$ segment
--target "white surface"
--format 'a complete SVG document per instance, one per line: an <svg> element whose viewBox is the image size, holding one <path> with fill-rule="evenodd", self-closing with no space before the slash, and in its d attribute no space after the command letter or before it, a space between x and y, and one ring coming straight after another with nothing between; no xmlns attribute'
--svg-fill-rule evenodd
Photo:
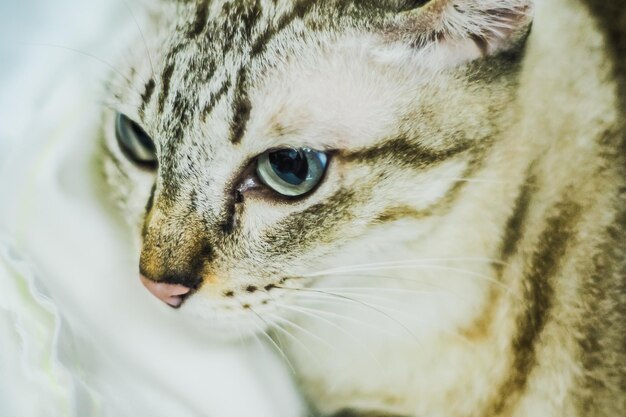
<svg viewBox="0 0 626 417"><path fill-rule="evenodd" d="M257 343L231 346L212 343L200 326L180 323L175 312L158 303L140 285L136 274L137 255L126 242L125 231L108 208L92 157L98 131L99 105L96 93L108 68L97 61L62 49L12 43L51 43L80 49L104 58L117 48L116 39L123 37L121 21L126 8L117 1L38 1L9 6L4 1L0 8L3 45L0 49L0 179L0 384L0 416L20 417L57 416L152 417L167 416L300 417L300 404L287 371L270 349Z"/></svg>

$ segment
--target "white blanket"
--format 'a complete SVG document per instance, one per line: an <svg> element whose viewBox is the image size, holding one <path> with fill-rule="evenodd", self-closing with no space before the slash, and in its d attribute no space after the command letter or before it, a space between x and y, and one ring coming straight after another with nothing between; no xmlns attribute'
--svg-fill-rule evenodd
<svg viewBox="0 0 626 417"><path fill-rule="evenodd" d="M220 417L300 417L302 408L288 372L268 347L254 341L231 345L217 345L202 329L202 323L183 324L173 310L161 305L142 288L137 277L137 254L128 243L124 227L108 204L93 158L98 132L100 107L98 93L109 66L98 60L109 61L129 32L136 29L124 4L117 0L75 0L1 3L0 16L4 42L0 50L0 205L0 417L102 416L107 417L211 416ZM80 49L93 57L42 43Z"/></svg>

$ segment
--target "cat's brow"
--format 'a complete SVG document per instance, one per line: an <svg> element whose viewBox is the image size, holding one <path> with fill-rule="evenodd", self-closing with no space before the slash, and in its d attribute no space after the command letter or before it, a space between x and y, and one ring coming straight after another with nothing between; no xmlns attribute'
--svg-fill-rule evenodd
<svg viewBox="0 0 626 417"><path fill-rule="evenodd" d="M205 45L208 70L202 82L209 83L213 78L218 67L217 60L228 55L237 47L240 62L235 70L220 83L206 104L199 106L197 112L202 121L206 121L220 100L226 96L232 97L229 141L234 144L239 143L245 133L252 108L248 95L249 83L249 66L253 60L260 57L266 51L268 44L292 25L294 21L305 18L315 5L315 1L301 0L279 18L268 16L267 20L262 19L269 11L264 10L260 2L251 2L248 7L225 3L221 11L221 15L212 19L209 15L210 1L197 2L191 21L188 25L185 37L170 47L164 60L165 64L160 77L158 100L157 106L159 113L164 114L173 89L172 80L176 72L190 70L177 64L179 54L184 52L191 43L196 42L200 44L213 43L216 54L213 57ZM154 96L156 82L151 78L145 85L139 111L142 115ZM204 33L213 30L220 36L199 38ZM234 43L232 38L238 30L245 37ZM228 27L232 33L221 33L221 27ZM179 86L188 90L185 94L191 94L192 88Z"/></svg>
<svg viewBox="0 0 626 417"><path fill-rule="evenodd" d="M409 167L422 168L445 161L466 151L472 149L469 143L462 142L448 149L442 150L429 149L429 148L412 140L405 136L398 136L391 139L384 141L377 145L358 150L341 152L341 156L344 160L372 164L378 163L382 160L392 160L396 164Z"/></svg>

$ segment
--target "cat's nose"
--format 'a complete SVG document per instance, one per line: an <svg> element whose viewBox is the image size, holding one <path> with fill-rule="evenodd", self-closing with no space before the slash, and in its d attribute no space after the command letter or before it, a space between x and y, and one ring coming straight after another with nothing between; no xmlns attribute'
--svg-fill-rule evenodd
<svg viewBox="0 0 626 417"><path fill-rule="evenodd" d="M157 298L172 307L177 308L181 306L185 295L186 295L192 290L184 285L156 282L149 279L142 275L140 275L141 281L151 294L152 294Z"/></svg>

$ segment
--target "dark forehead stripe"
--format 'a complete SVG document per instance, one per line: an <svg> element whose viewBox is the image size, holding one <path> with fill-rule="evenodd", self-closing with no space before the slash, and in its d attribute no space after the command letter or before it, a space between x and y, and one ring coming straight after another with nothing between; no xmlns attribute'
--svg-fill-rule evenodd
<svg viewBox="0 0 626 417"><path fill-rule="evenodd" d="M195 18L188 30L187 35L188 38L193 39L197 37L203 33L207 26L207 21L209 10L210 0L201 0L197 5L195 13Z"/></svg>
<svg viewBox="0 0 626 417"><path fill-rule="evenodd" d="M179 139L183 133L183 127L189 123L194 113L194 100L184 93L179 91L177 91L174 96L172 113L174 129L172 133L173 139Z"/></svg>
<svg viewBox="0 0 626 417"><path fill-rule="evenodd" d="M562 261L566 254L570 241L574 238L577 225L582 211L580 206L568 200L564 200L553 208L554 214L548 218L544 229L538 238L537 245L530 262L523 275L525 308L518 319L518 329L513 341L513 363L508 377L496 393L493 401L487 412L479 414L487 416L499 416L513 403L526 388L532 371L537 364L537 345L540 341L540 337L547 323L554 304L555 292L554 281L562 265Z"/></svg>
<svg viewBox="0 0 626 417"><path fill-rule="evenodd" d="M263 9L260 0L254 0L254 2L249 6L238 12L235 18L239 21L241 26L244 39L251 39L254 29L263 15Z"/></svg>
<svg viewBox="0 0 626 417"><path fill-rule="evenodd" d="M212 95L209 101L205 106L201 112L202 121L206 121L208 117L222 97L227 93L231 86L231 81L227 78L216 93L212 94Z"/></svg>
<svg viewBox="0 0 626 417"><path fill-rule="evenodd" d="M161 79L162 85L160 94L159 99L159 112L164 113L165 103L169 95L170 89L171 79L175 69L175 60L171 59L165 67L162 74Z"/></svg>
<svg viewBox="0 0 626 417"><path fill-rule="evenodd" d="M237 78L237 82L234 90L233 107L233 118L230 126L231 130L230 137L230 142L236 144L240 142L246 130L247 123L250 117L252 107L246 91L246 85L247 73L245 68L241 68L238 73Z"/></svg>
<svg viewBox="0 0 626 417"><path fill-rule="evenodd" d="M141 97L142 101L139 111L141 116L143 116L146 107L149 103L153 95L156 85L154 78L151 78L146 84L144 88L144 92Z"/></svg>
<svg viewBox="0 0 626 417"><path fill-rule="evenodd" d="M280 33L293 22L297 19L303 19L315 4L315 0L301 0L296 3L291 12L282 16L275 27L270 27L265 31L253 42L250 54L252 58L263 53L270 42Z"/></svg>
<svg viewBox="0 0 626 417"><path fill-rule="evenodd" d="M217 63L213 60L212 60L207 64L208 66L206 71L203 75L202 82L206 83L210 82L213 78L214 75L218 68L218 67Z"/></svg>
<svg viewBox="0 0 626 417"><path fill-rule="evenodd" d="M223 42L221 46L221 55L225 56L234 49L242 49L249 45L252 41L252 35L259 21L263 15L263 11L260 0L255 0L253 3L249 1L227 2L222 5L221 18L208 33L212 38L214 31L218 33Z"/></svg>

